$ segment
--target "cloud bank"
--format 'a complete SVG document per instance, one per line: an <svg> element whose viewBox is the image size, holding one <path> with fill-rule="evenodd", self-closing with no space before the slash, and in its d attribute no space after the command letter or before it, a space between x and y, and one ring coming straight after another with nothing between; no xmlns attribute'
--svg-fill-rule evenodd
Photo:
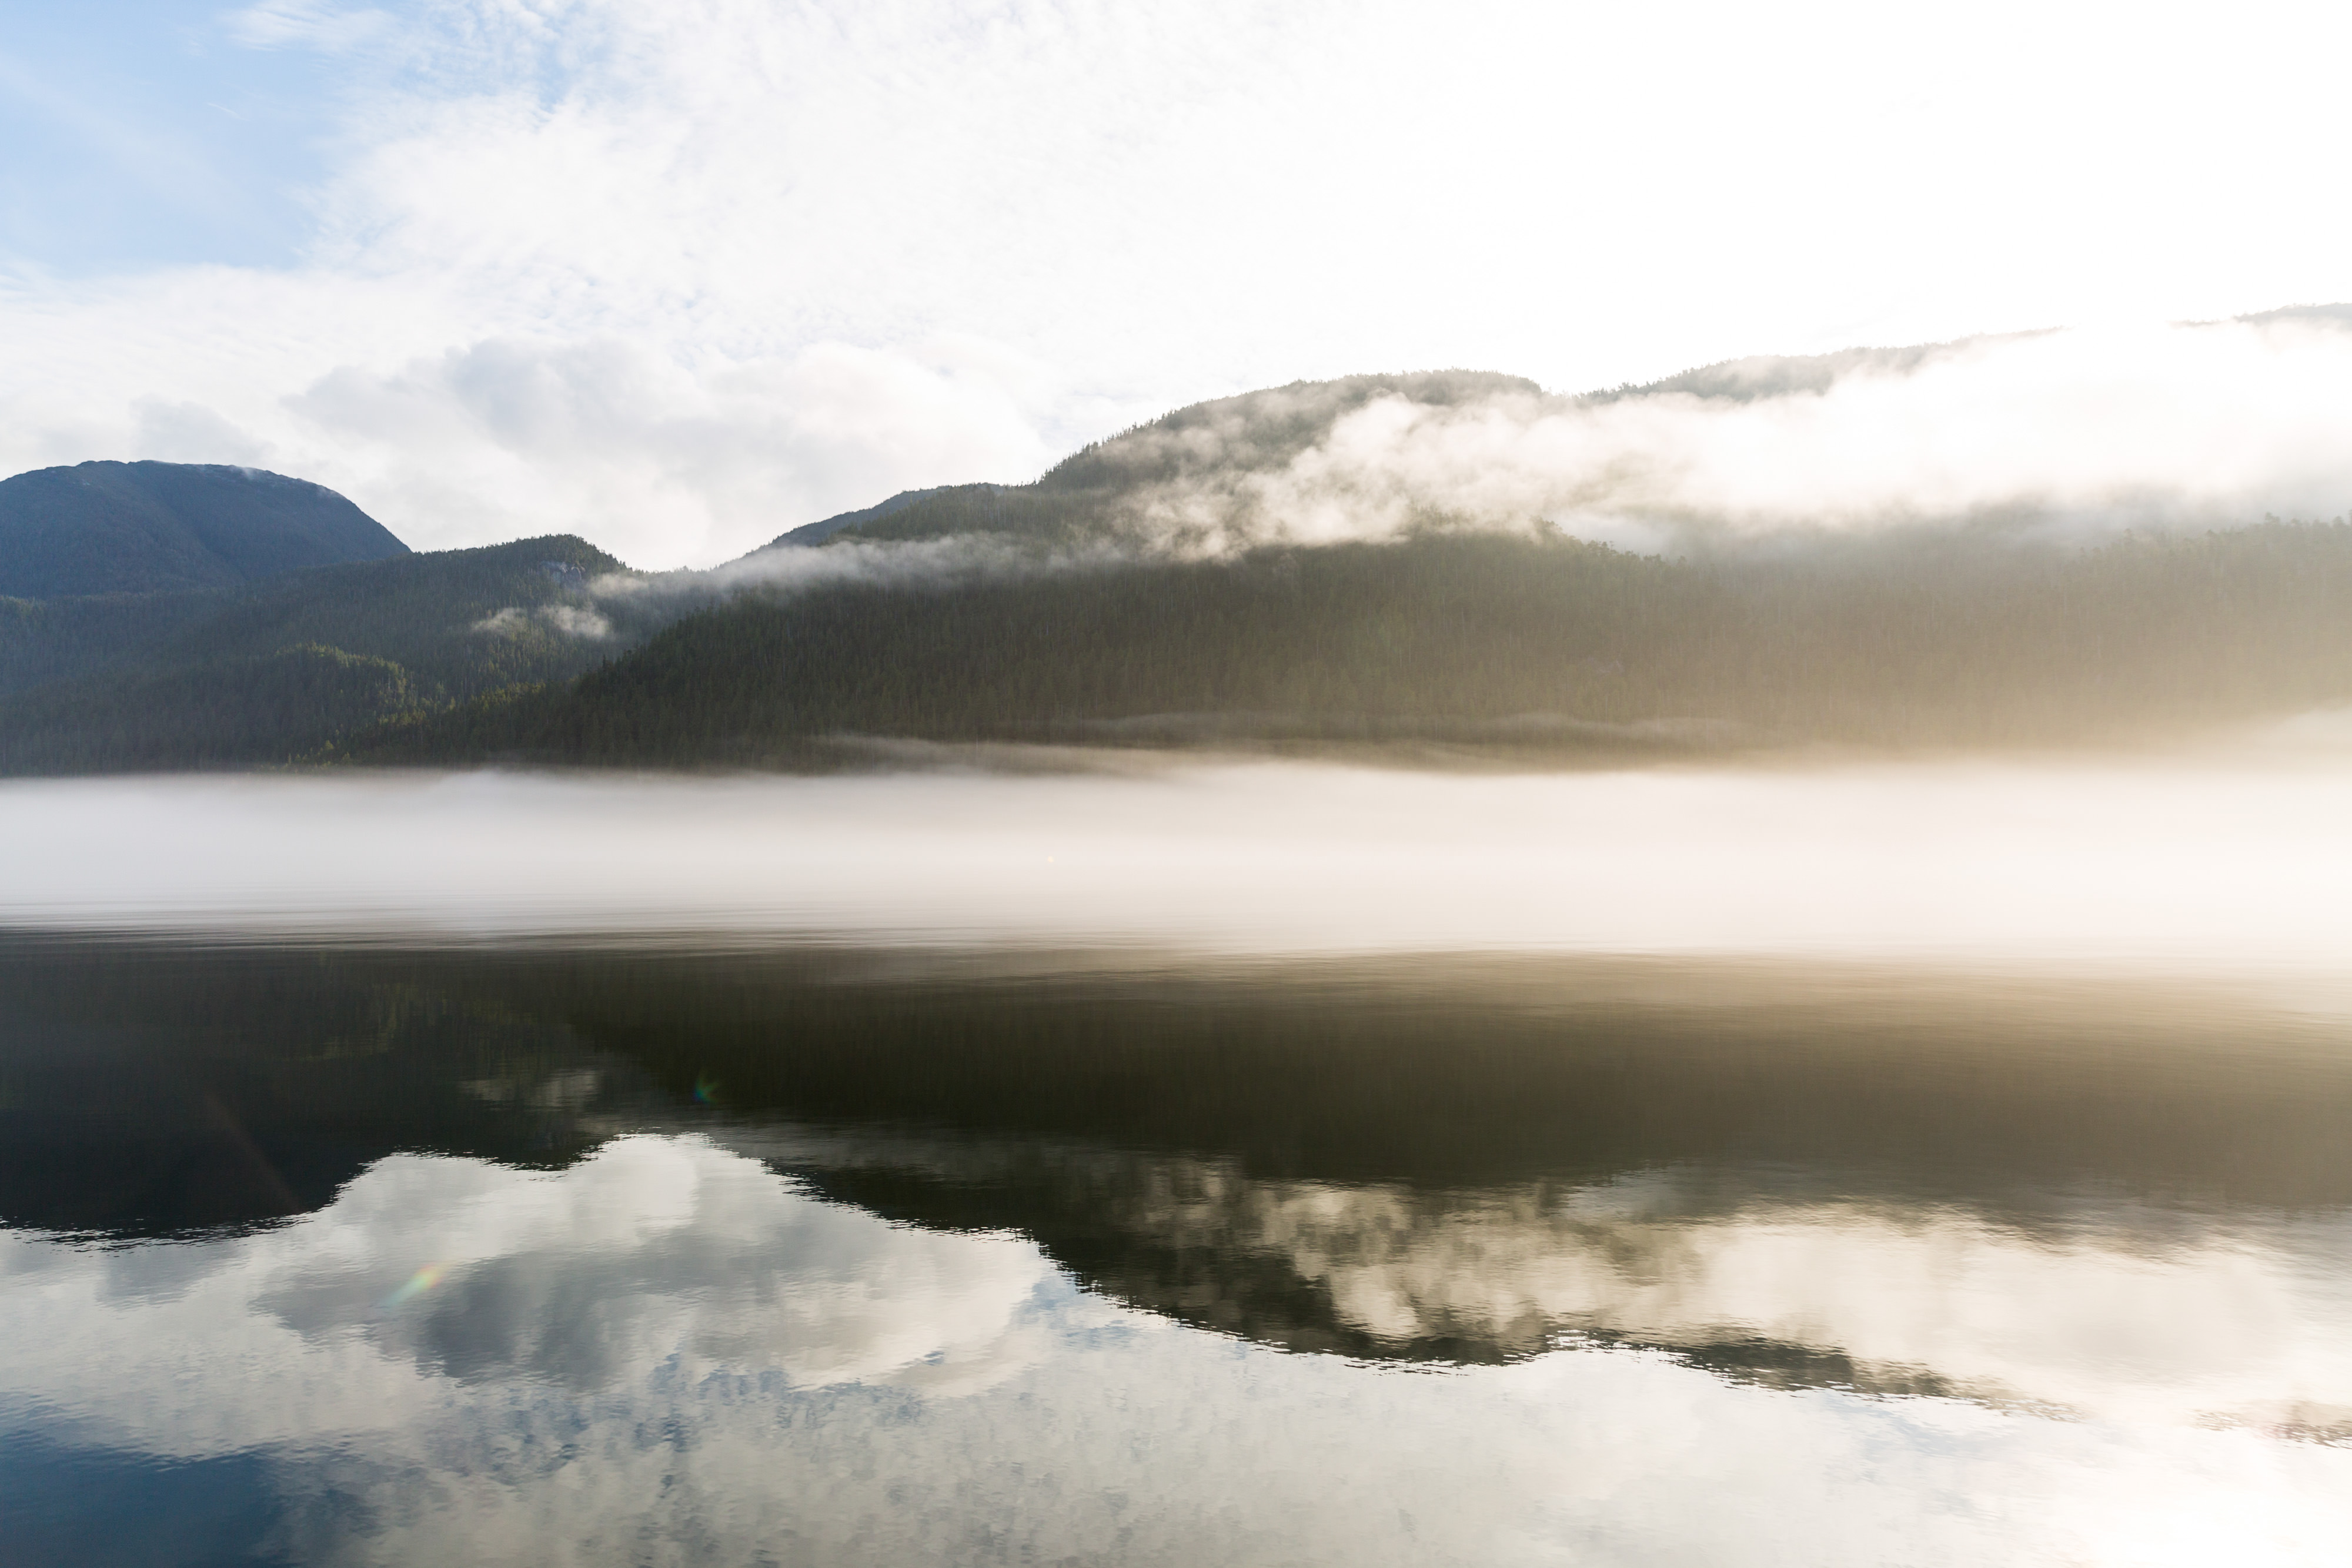
<svg viewBox="0 0 2352 1568"><path fill-rule="evenodd" d="M1183 471L1141 486L1127 507L1143 537L1213 550L1241 544L1387 538L1432 522L1521 528L1541 518L1571 534L1647 549L1790 533L1850 534L1990 520L2066 537L2239 525L2273 515L2324 519L2352 509L2352 326L2324 319L2058 332L1966 343L1858 364L1816 384L1812 365L1758 363L1632 395L1566 398L1512 389L1449 402L1386 395L1339 417L1306 450L1271 461L1249 430L1208 424L1122 437L1133 469Z"/></svg>

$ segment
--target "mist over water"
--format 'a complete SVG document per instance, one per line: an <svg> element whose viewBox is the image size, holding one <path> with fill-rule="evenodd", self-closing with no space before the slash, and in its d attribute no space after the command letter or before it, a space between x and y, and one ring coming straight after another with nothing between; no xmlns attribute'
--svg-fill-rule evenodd
<svg viewBox="0 0 2352 1568"><path fill-rule="evenodd" d="M2049 759L1835 762L1553 773L1449 772L1120 753L929 748L928 769L814 778L499 774L138 779L0 785L0 830L10 873L0 886L0 919L19 926L250 928L284 934L705 932L880 941L1139 946L1230 953L1475 949L1748 954L2101 967L2150 963L2203 972L2333 974L2352 956L2352 753L2316 718L2222 751Z"/></svg>

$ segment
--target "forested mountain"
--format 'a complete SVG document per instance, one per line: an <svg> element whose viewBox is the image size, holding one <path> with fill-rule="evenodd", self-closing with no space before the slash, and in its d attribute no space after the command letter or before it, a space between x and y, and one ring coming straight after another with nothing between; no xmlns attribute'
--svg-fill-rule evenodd
<svg viewBox="0 0 2352 1568"><path fill-rule="evenodd" d="M918 491L800 528L725 569L646 578L571 537L333 566L179 592L0 600L0 773L317 763L836 766L847 737L1105 745L1396 746L1552 759L1810 746L2014 747L2127 741L2352 701L2352 527L2272 522L2186 538L2158 534L2087 546L1993 523L1901 528L1639 555L1574 538L1538 517L1413 513L1373 539L1305 545L1285 534L1279 491L1249 481L1330 458L1338 422L1386 398L1413 415L1473 404L1564 403L1516 377L1452 371L1298 384L1188 407L1077 452L1034 482ZM1729 363L1596 398L1772 396L1943 351L1938 347Z"/></svg>
<svg viewBox="0 0 2352 1568"><path fill-rule="evenodd" d="M249 468L150 462L90 462L18 474L0 483L0 595L27 598L163 591L225 586L310 567L380 559L407 553L407 547L344 497L306 481Z"/></svg>
<svg viewBox="0 0 2352 1568"><path fill-rule="evenodd" d="M1827 743L1880 746L2030 746L2124 740L2352 700L2352 527L2273 524L2184 540L2129 539L2079 553L1974 538L1698 561L1644 558L1570 539L1468 535L1253 552L1227 559L1112 563L926 588L848 581L786 596L754 593L682 621L569 685L501 695L360 741L360 755L380 760L793 765L822 761L821 737L846 735L1106 744L1433 742L1519 753L1625 755Z"/></svg>
<svg viewBox="0 0 2352 1568"><path fill-rule="evenodd" d="M793 528L763 546L761 550L818 545L845 530L894 515L940 492L939 487L902 491L874 506L845 512Z"/></svg>
<svg viewBox="0 0 2352 1568"><path fill-rule="evenodd" d="M0 772L21 774L269 764L299 759L384 719L429 711L509 685L565 679L599 662L633 632L625 612L595 609L587 585L621 564L578 538L560 535L471 550L418 554L289 574L236 588L176 593L0 601Z"/></svg>

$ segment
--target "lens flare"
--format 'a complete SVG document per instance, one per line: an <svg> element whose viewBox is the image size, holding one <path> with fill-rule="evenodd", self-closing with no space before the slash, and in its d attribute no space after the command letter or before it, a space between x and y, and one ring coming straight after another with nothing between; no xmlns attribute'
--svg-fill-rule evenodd
<svg viewBox="0 0 2352 1568"><path fill-rule="evenodd" d="M435 1288L447 1274L449 1266L444 1263L435 1262L419 1269L411 1278L384 1299L382 1304L386 1310L399 1307L417 1296Z"/></svg>

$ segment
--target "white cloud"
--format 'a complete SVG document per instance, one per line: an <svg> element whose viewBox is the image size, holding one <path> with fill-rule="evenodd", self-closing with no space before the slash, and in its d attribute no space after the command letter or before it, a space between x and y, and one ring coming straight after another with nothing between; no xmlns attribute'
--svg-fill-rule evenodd
<svg viewBox="0 0 2352 1568"><path fill-rule="evenodd" d="M159 398L141 398L131 404L138 456L167 462L215 463L268 468L275 455L270 444L251 435L207 406L190 401L168 402Z"/></svg>
<svg viewBox="0 0 2352 1568"><path fill-rule="evenodd" d="M562 635L587 641L601 641L611 636L614 629L609 620L597 611L583 606L558 603L541 606L531 612L518 606L504 607L473 624L472 632L493 636L511 636L525 631L534 620Z"/></svg>
<svg viewBox="0 0 2352 1568"><path fill-rule="evenodd" d="M584 607L560 604L546 607L543 612L549 623L564 635L589 641L597 641L611 637L613 631L612 624L603 614Z"/></svg>
<svg viewBox="0 0 2352 1568"><path fill-rule="evenodd" d="M323 0L264 0L225 16L221 24L232 40L255 48L305 47L332 54L344 52L384 35L394 26L393 16L378 8L335 5Z"/></svg>
<svg viewBox="0 0 2352 1568"><path fill-rule="evenodd" d="M613 573L591 581L588 591L610 609L631 604L649 605L665 613L720 601L745 589L781 594L849 583L899 589L941 589L1058 573L1106 570L1131 564L1139 558L1133 549L1113 542L1073 549L986 534L959 534L923 541L879 541L846 538L822 549L785 548L767 550L703 571L660 574Z"/></svg>
<svg viewBox="0 0 2352 1568"><path fill-rule="evenodd" d="M802 522L919 485L1024 478L1078 442L1194 398L1310 376L1463 362L1521 371L1564 390L1653 376L1737 352L1948 338L1981 329L2210 315L2352 294L2352 214L2309 196L2333 178L2335 21L2297 6L2240 8L2226 29L2137 7L1895 14L1827 1L1768 14L1736 6L1308 5L881 5L446 0L395 13L280 0L236 12L226 26L249 45L323 52L349 115L304 261L286 269L189 267L113 279L19 275L0 292L0 465L141 455L142 402L210 410L237 448L347 491L413 542L437 546L572 528L641 566L711 563Z"/></svg>
<svg viewBox="0 0 2352 1568"><path fill-rule="evenodd" d="M1705 534L1854 530L2000 517L2015 525L2082 533L2235 525L2273 514L2321 519L2352 513L2352 454L2344 411L2352 407L2352 331L2340 325L2284 322L2056 332L1963 344L1901 367L1860 366L1820 389L1730 399L1680 392L1594 402L1513 392L1447 405L1388 395L1336 420L1326 437L1288 460L1271 461L1244 444L1224 452L1214 428L1170 434L1197 463L1230 458L1241 471L1171 482L1143 494L1138 521L1150 531L1217 545L1270 538L1311 540L1390 536L1433 511L1502 527L1547 517L1575 535L1649 548ZM1146 435L1138 455L1148 460L1160 444Z"/></svg>
<svg viewBox="0 0 2352 1568"><path fill-rule="evenodd" d="M333 442L386 510L412 518L410 543L447 544L539 531L574 531L611 542L632 564L675 565L681 552L702 559L740 553L819 514L870 502L873 476L898 471L955 475L1043 466L1045 454L1013 401L991 380L975 381L908 353L819 344L788 359L740 361L700 374L623 339L559 342L492 339L378 374L347 367L330 372L286 401L309 437Z"/></svg>

